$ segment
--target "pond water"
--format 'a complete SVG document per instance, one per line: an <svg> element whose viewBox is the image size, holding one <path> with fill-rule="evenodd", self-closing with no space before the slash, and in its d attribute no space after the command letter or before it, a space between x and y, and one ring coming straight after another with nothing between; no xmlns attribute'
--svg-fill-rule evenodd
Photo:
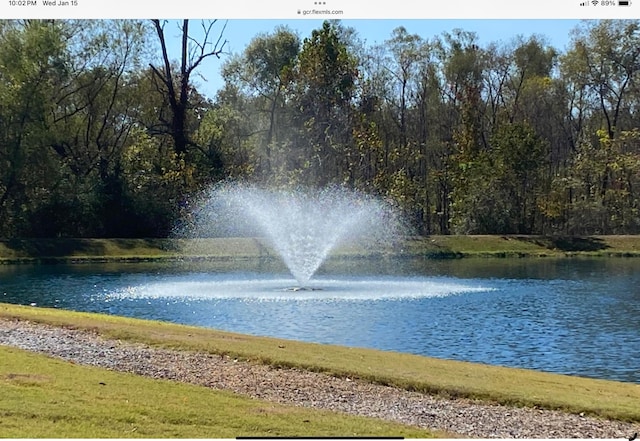
<svg viewBox="0 0 640 441"><path fill-rule="evenodd" d="M311 281L307 290L291 289L296 283L283 266L271 261L253 261L189 264L148 264L10 265L0 266L0 302L26 304L160 320L257 335L271 336L313 342L370 348L590 377L640 383L640 259L467 259L438 261L421 259L396 261L329 260Z"/></svg>

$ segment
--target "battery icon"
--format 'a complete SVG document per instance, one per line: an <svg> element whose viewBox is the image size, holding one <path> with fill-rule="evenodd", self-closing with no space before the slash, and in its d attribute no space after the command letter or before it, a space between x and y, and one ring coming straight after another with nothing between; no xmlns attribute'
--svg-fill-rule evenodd
<svg viewBox="0 0 640 441"><path fill-rule="evenodd" d="M630 6L630 1L628 0L618 0L618 5L621 6Z"/></svg>

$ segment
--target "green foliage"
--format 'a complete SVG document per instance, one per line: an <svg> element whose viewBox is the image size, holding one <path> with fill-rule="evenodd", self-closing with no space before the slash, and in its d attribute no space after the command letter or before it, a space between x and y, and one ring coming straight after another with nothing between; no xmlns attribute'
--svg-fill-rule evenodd
<svg viewBox="0 0 640 441"><path fill-rule="evenodd" d="M47 105L56 78L64 73L61 63L64 54L60 28L54 24L37 21L22 22L4 21L0 26L0 235L20 234L28 230L28 221L37 208L38 200L51 198L58 170L50 155L41 146L47 135L46 129Z"/></svg>
<svg viewBox="0 0 640 441"><path fill-rule="evenodd" d="M564 73L583 95L584 105L593 106L598 111L595 130L604 126L608 138L614 138L617 131L635 128L633 113L631 109L637 100L640 53L637 48L640 44L640 23L636 20L604 20L599 22L587 21L574 32L573 46L566 54L563 61Z"/></svg>
<svg viewBox="0 0 640 441"><path fill-rule="evenodd" d="M638 112L640 101L638 20L585 21L574 30L571 45L562 53L547 44L544 36L536 35L480 46L477 34L459 29L430 38L398 28L382 43L370 47L358 39L357 31L328 20L303 39L285 26L255 37L241 53L228 57L220 67L226 85L212 98L202 96L191 79L206 56L225 57L222 37L215 45L211 32L215 21L204 25L202 41L191 37L188 19L179 26L185 50L173 61L162 41L169 36L162 21L8 20L0 22L0 236L123 236L166 236L190 199L208 185L229 178L257 181L266 185L345 185L393 199L421 234L475 233L640 233L638 214Z"/></svg>
<svg viewBox="0 0 640 441"><path fill-rule="evenodd" d="M321 29L312 31L311 36L303 41L297 64L294 70L291 100L295 110L292 120L297 132L293 138L297 151L296 163L302 165L302 183L318 185L324 185L335 180L340 180L345 168L343 160L344 154L352 145L351 117L352 111L351 101L354 95L357 72L356 59L349 53L347 45L341 35L342 29L335 24L325 21ZM323 172L328 168L332 169L334 177Z"/></svg>
<svg viewBox="0 0 640 441"><path fill-rule="evenodd" d="M534 232L535 222L538 214L537 199L540 192L540 175L546 164L547 150L546 145L528 126L521 124L501 125L491 139L491 149L476 155L471 161L461 162L454 199L454 219L455 231L463 234L510 233L530 234Z"/></svg>
<svg viewBox="0 0 640 441"><path fill-rule="evenodd" d="M555 198L556 216L564 215L567 219L569 231L575 234L584 234L593 231L603 234L639 233L640 229L639 200L635 190L640 184L638 177L640 172L640 131L635 129L631 131L622 131L616 139L610 139L606 130L598 132L600 143L595 147L586 143L581 145L568 177L555 179L555 190L552 194Z"/></svg>
<svg viewBox="0 0 640 441"><path fill-rule="evenodd" d="M256 96L261 96L269 97L272 101L278 94L278 90L286 87L292 79L291 77L300 48L301 43L298 36L286 27L278 27L270 34L256 36L245 49L241 56L236 56L224 64L223 71L224 77L245 88L246 93Z"/></svg>
<svg viewBox="0 0 640 441"><path fill-rule="evenodd" d="M235 56L223 65L222 73L229 86L218 95L220 105L211 110L216 114L225 113L215 117L221 121L218 127L225 129L214 137L218 149L226 158L225 167L229 176L259 176L265 178L286 174L286 156L280 157L277 146L291 135L286 123L289 117L285 104L291 86L301 43L298 36L285 27L279 27L271 34L258 36L253 39L242 55ZM245 105L247 97L252 101Z"/></svg>
<svg viewBox="0 0 640 441"><path fill-rule="evenodd" d="M183 157L177 155L171 148L162 149L157 140L141 130L134 130L131 136L131 144L123 151L121 177L123 189L123 200L128 206L129 217L127 221L133 223L131 230L131 236L166 236L169 232L175 219L180 214L179 209L183 206L184 195L195 189L194 174L193 166L186 163Z"/></svg>

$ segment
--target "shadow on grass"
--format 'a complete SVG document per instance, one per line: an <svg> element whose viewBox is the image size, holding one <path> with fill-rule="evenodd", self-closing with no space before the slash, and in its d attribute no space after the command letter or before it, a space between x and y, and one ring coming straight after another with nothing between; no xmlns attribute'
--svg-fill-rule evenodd
<svg viewBox="0 0 640 441"><path fill-rule="evenodd" d="M76 253L91 255L99 255L105 252L105 248L103 243L97 241L82 239L68 239L11 239L3 241L6 247L21 256L36 258L45 257L60 257L72 255Z"/></svg>
<svg viewBox="0 0 640 441"><path fill-rule="evenodd" d="M518 236L517 239L521 241L532 243L545 248L567 252L590 252L601 251L610 248L601 238L592 237L562 236Z"/></svg>
<svg viewBox="0 0 640 441"><path fill-rule="evenodd" d="M62 239L9 239L0 241L9 249L13 251L16 255L29 258L59 258L77 255L94 256L104 256L113 253L114 248L122 250L148 249L167 250L176 246L169 241L158 239L82 239L64 238ZM112 246L107 248L107 243Z"/></svg>
<svg viewBox="0 0 640 441"><path fill-rule="evenodd" d="M140 248L154 249L167 251L173 251L181 249L178 241L169 239L151 238L139 238L137 239L106 239L112 244L123 250L128 250Z"/></svg>

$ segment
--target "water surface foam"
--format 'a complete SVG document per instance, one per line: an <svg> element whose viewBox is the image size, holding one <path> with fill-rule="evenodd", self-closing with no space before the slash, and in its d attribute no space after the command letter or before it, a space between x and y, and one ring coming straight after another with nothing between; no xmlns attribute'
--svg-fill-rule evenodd
<svg viewBox="0 0 640 441"><path fill-rule="evenodd" d="M129 286L105 293L108 298L157 299L182 299L186 300L201 299L233 299L288 302L293 301L360 301L404 299L438 297L470 293L484 292L494 290L489 286L479 285L475 282L449 278L409 277L360 277L356 278L340 277L319 277L313 280L308 289L298 290L294 289L296 281L290 278L278 276L269 277L254 274L228 275L206 274L208 275L163 277L159 280Z"/></svg>

